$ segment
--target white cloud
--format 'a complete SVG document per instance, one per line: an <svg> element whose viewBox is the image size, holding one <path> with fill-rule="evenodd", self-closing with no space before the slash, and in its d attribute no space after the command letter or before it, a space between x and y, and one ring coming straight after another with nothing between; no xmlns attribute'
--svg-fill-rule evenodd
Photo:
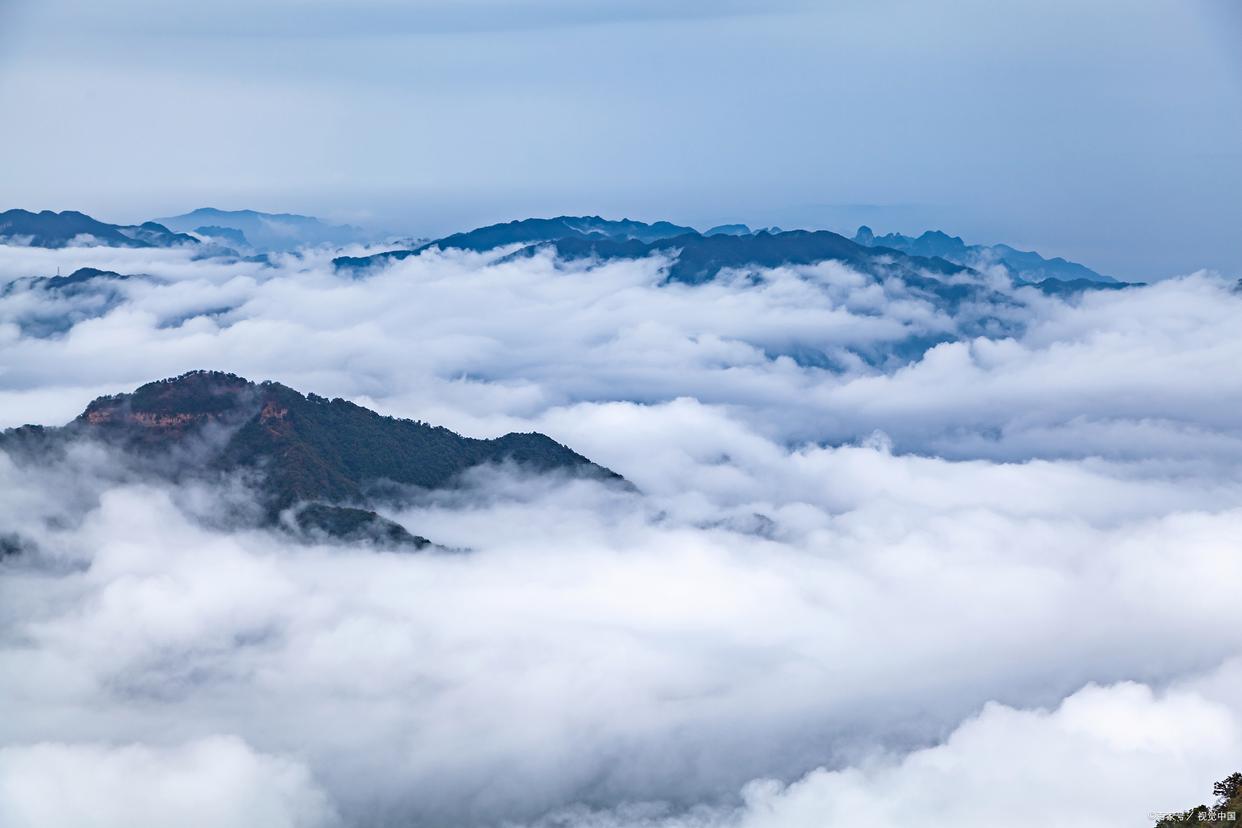
<svg viewBox="0 0 1242 828"><path fill-rule="evenodd" d="M1125 458L1160 456L1238 455L1231 400L1242 395L1229 370L1238 347L1229 324L1242 302L1221 279L1200 275L1137 290L1093 294L1070 304L1021 290L1016 304L966 305L952 315L890 282L880 285L833 263L772 272L761 286L742 280L694 288L658 286L660 261L622 262L587 270L542 258L499 264L473 254L428 255L403 262L362 282L330 273L323 252L281 259L276 268L189 261L183 251L125 251L93 264L126 273L152 273L160 280L123 283L126 304L77 325L63 339L25 338L9 343L0 359L7 424L39 414L50 423L71 416L103 386L122 391L150 378L200 367L218 367L369 402L391 413L424 417L462 428L496 430L578 402L659 402L685 395L729 409L766 433L792 442L857 440L881 428L899 450L1008 458L1100 454ZM2 266L14 277L92 263L81 250L49 251ZM0 320L15 324L33 311L29 295L0 301ZM910 339L951 339L908 367ZM972 338L993 319L1013 338ZM63 404L47 407L48 386L65 389Z"/></svg>
<svg viewBox="0 0 1242 828"><path fill-rule="evenodd" d="M1002 808L1030 777L1047 795L1022 813L1048 821L1063 804L1084 818L1188 806L1234 758L1238 713L1213 669L1242 652L1231 601L1241 583L1236 357L1239 298L1208 274L1067 302L1023 294L997 305L944 310L892 282L879 284L836 264L769 271L760 285L740 277L697 288L661 285L659 259L591 267L541 257L504 263L466 252L424 256L357 280L330 271L324 251L280 258L273 267L190 260L184 252L2 249L0 269L8 279L87 264L155 278L122 282L120 303L52 336L22 331L25 319L52 306L38 294L0 298L0 410L5 421L65 422L93 396L197 367L226 369L481 435L538 428L629 477L642 493L481 472L462 490L417 496L384 509L416 532L470 554L409 556L290 544L266 532L206 528L200 516L227 517L239 494L124 479L107 454L83 446L63 464L31 469L0 461L0 528L27 536L40 551L4 563L0 581L0 708L0 744L20 753L41 743L137 777L115 751L187 758L220 734L255 767L303 768L288 802L329 802L347 824L532 822L547 812L606 823L795 825L819 811L845 824L869 809L887 819L917 809L969 824ZM893 346L911 336L951 339L908 364ZM1122 773L1157 781L1125 796L1111 784ZM1021 744L1009 766L986 762L1004 744ZM975 337L992 319L1012 336Z"/></svg>
<svg viewBox="0 0 1242 828"><path fill-rule="evenodd" d="M942 744L899 757L879 756L846 770L817 770L789 785L772 780L757 780L743 789L743 805L735 809L701 809L672 816L666 807L633 805L604 812L578 807L547 816L539 825L596 828L832 828L864 824L881 828L920 824L986 828L997 825L1032 828L1055 825L1071 828L1126 828L1155 822L1149 815L1177 812L1212 801L1206 779L1224 778L1237 763L1242 721L1239 709L1184 691L1158 695L1144 685L1129 683L1106 687L1090 686L1069 697L1055 710L1019 710L993 703L958 727Z"/></svg>
<svg viewBox="0 0 1242 828"><path fill-rule="evenodd" d="M11 828L158 828L174 825L188 828L259 825L275 828L325 828L338 822L324 794L315 787L306 768L293 760L254 753L243 741L232 737L214 737L164 749L140 745L107 746L98 744L50 743L0 748L0 822Z"/></svg>

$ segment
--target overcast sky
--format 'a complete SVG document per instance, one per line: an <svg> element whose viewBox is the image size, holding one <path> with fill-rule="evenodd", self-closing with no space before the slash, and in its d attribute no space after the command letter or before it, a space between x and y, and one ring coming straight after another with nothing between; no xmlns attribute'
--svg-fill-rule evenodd
<svg viewBox="0 0 1242 828"><path fill-rule="evenodd" d="M204 206L302 212L425 236L528 215L594 213L706 225L729 221L850 230L863 221L880 231L942 228L978 242L1003 241L1077 259L1116 277L1149 279L1207 267L1242 276L1242 51L1242 13L1234 0L958 0L954 3L636 0L502 2L498 0L209 0L179 4L142 0L0 0L0 174L6 207L80 209L112 221L133 221Z"/></svg>

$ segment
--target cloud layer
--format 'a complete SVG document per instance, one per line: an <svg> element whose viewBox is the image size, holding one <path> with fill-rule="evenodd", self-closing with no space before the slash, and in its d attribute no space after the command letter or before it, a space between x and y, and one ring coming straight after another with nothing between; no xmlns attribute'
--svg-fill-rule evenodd
<svg viewBox="0 0 1242 828"><path fill-rule="evenodd" d="M24 287L0 297L0 398L5 424L67 421L92 397L202 366L272 380L481 436L537 428L628 477L639 492L484 470L457 491L411 495L384 510L414 531L471 553L416 556L290 544L269 532L226 528L244 488L224 492L119 479L99 449L81 445L63 463L32 470L0 459L0 525L28 540L32 551L0 563L0 707L22 714L0 720L0 812L19 824L239 824L235 813L264 813L272 825L490 824L700 826L899 824L912 812L975 826L1006 812L1016 825L1128 825L1202 800L1213 779L1235 769L1242 718L1232 687L1242 646L1230 603L1242 581L1238 456L1237 297L1225 279L1202 273L1143 288L1058 300L985 276L999 297L988 305L939 306L835 263L730 276L706 287L661 286L659 259L601 265L452 253L425 255L357 280L330 271L328 250L281 257L273 266L190 260L182 251L2 249L3 281L87 265L150 277L110 283L115 302ZM95 823L76 811L39 810L108 797ZM183 787L191 776L222 810L197 809ZM134 779L151 779L151 807L131 807ZM79 313L64 331L31 324L69 310Z"/></svg>
<svg viewBox="0 0 1242 828"><path fill-rule="evenodd" d="M260 824L277 828L296 828L333 825L337 821L323 793L310 785L305 767L283 759L256 754L237 738L215 737L160 751L139 745L116 747L77 744L45 743L15 748L0 748L0 815L5 825L17 828L51 828L87 825L95 826L174 825L208 828L229 825Z"/></svg>

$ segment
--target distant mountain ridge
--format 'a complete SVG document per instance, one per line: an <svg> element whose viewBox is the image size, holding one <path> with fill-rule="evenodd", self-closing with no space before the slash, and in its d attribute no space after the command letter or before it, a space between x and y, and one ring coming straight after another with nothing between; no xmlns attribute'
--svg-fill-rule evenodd
<svg viewBox="0 0 1242 828"><path fill-rule="evenodd" d="M157 222L146 222L140 225L117 225L105 223L77 211L56 212L47 210L36 213L20 209L13 209L0 213L0 242L34 247L59 248L79 244L85 246L94 245L137 248L199 245L199 240L192 236L176 232Z"/></svg>
<svg viewBox="0 0 1242 828"><path fill-rule="evenodd" d="M408 249L395 250L364 257L340 257L334 260L336 267L358 269L389 261L397 261L433 248L462 250L481 252L515 244L527 245L568 239L629 241L648 242L690 234L697 235L695 229L661 221L652 224L628 219L610 220L595 216L572 217L560 216L552 218L529 218L481 227L473 230L454 234Z"/></svg>
<svg viewBox="0 0 1242 828"><path fill-rule="evenodd" d="M881 263L899 274L934 273L944 275L1000 265L1021 285L1031 285L1045 292L1062 294L1127 284L1061 257L1049 258L1003 244L969 246L960 238L934 229L914 238L893 232L879 237L865 225L850 239L830 231L782 231L777 228L754 230L744 224L718 225L701 234L693 228L664 221L609 220L598 216L560 216L552 218L529 218L477 228L413 246L360 257L338 257L332 261L337 269L356 271L419 254L430 249L458 249L479 252L520 244L517 255L527 255L546 244L567 258L596 257L602 259L637 258L659 252L674 259L669 281L695 283L712 280L722 269L807 264L833 259L876 273ZM286 251L309 245L340 245L376 241L375 235L355 227L328 224L310 216L201 208L188 213L138 225L111 225L76 211L34 213L18 209L0 213L0 242L45 247L91 244L128 247L199 246L202 255L239 255L229 245L266 251ZM194 233L212 242L203 245Z"/></svg>
<svg viewBox="0 0 1242 828"><path fill-rule="evenodd" d="M160 223L180 232L193 232L220 238L234 244L245 244L262 251L288 251L304 246L315 246L323 244L342 245L376 240L375 235L362 229L346 225L333 225L314 217L287 213L266 213L253 210L225 210L203 207L185 214L157 219Z"/></svg>
<svg viewBox="0 0 1242 828"><path fill-rule="evenodd" d="M976 268L993 264L1003 265L1020 281L1035 284L1051 279L1067 282L1091 282L1119 284L1118 280L1101 274L1081 264L1058 257L1048 259L1035 252L1018 250L1006 244L984 245L968 245L959 237L950 235L938 230L927 231L916 238L895 233L878 236L866 225L859 228L853 239L857 243L868 246L887 248L914 255L938 257L959 264Z"/></svg>
<svg viewBox="0 0 1242 828"><path fill-rule="evenodd" d="M132 457L143 472L171 480L248 471L259 479L259 523L276 526L291 521L298 532L344 540L400 540L402 545L425 546L428 542L381 518L372 508L377 490L401 485L433 490L453 485L466 470L490 464L507 462L533 473L559 472L624 483L621 477L539 433L511 433L495 439L475 439L420 422L387 417L344 400L305 395L276 382L257 383L223 372L198 371L146 384L130 393L97 398L70 424L57 428L25 426L0 433L0 447L20 461L46 462L74 439L99 441Z"/></svg>
<svg viewBox="0 0 1242 828"><path fill-rule="evenodd" d="M703 232L703 236L724 235L749 235L753 232L747 224L727 224L714 226Z"/></svg>
<svg viewBox="0 0 1242 828"><path fill-rule="evenodd" d="M806 265L828 260L836 260L870 271L889 269L915 279L922 271L947 276L969 272L967 268L940 259L911 256L887 250L866 248L830 231L787 231L776 234L764 232L747 235L720 234L706 236L695 233L644 243L637 240L622 241L611 239L561 239L548 244L565 259L596 258L603 260L643 257L655 253L663 253L674 259L667 276L667 281L699 285L712 280L727 268L756 267L776 267L784 265ZM518 255L530 255L540 248L536 245L520 251Z"/></svg>
<svg viewBox="0 0 1242 828"><path fill-rule="evenodd" d="M135 277L113 271L84 266L67 275L18 277L0 287L0 300L17 299L18 312L12 313L0 308L0 320L17 325L23 335L45 337L62 333L81 321L105 313L118 306L125 298L123 285ZM36 301L21 301L23 296L38 297Z"/></svg>
<svg viewBox="0 0 1242 828"><path fill-rule="evenodd" d="M225 227L210 225L205 225L193 228L192 232L198 235L220 239L241 247L251 247L250 242L242 231L231 227Z"/></svg>
<svg viewBox="0 0 1242 828"><path fill-rule="evenodd" d="M95 280L110 280L124 281L131 277L113 271L87 267L79 268L68 275L62 275L43 277L22 277L9 282L0 292L0 296L10 295L23 289L38 288L57 291L71 291L86 285Z"/></svg>
<svg viewBox="0 0 1242 828"><path fill-rule="evenodd" d="M333 261L337 268L357 270L405 258L432 249L460 249L480 252L517 244L524 245L513 256L530 255L547 245L566 259L593 257L605 260L642 257L661 252L675 259L667 280L695 284L712 280L722 269L749 266L773 267L785 264L808 264L831 259L868 267L891 264L904 273L925 270L946 275L966 271L965 267L934 258L914 257L892 250L873 250L829 231L750 232L744 225L724 226L707 235L669 222L646 223L629 220L611 221L596 216L582 217L563 216L550 219L525 219L454 234L412 249L390 251L365 257L339 257Z"/></svg>
<svg viewBox="0 0 1242 828"><path fill-rule="evenodd" d="M356 271L421 254L430 249L457 249L480 252L522 244L512 257L526 256L548 247L562 258L612 260L662 254L672 258L667 281L695 284L713 280L723 269L811 264L833 259L875 275L889 273L926 285L928 276L940 279L975 272L975 268L999 264L1006 267L1018 285L1031 285L1044 292L1063 294L1126 284L1061 258L1050 259L1005 245L967 246L961 239L934 230L915 238L893 234L877 237L864 225L852 239L830 231L753 230L745 224L718 225L701 234L692 228L661 221L650 224L626 219L615 221L595 216L579 217L561 216L549 219L532 218L485 226L415 246L361 257L339 257L333 260L338 269ZM942 290L962 294L962 288L945 286Z"/></svg>

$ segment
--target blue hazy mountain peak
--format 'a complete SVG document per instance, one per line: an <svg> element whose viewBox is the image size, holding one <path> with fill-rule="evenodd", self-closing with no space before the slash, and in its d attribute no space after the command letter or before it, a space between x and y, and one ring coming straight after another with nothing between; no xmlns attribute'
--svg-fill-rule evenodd
<svg viewBox="0 0 1242 828"><path fill-rule="evenodd" d="M704 236L723 235L750 235L752 232L748 225L739 223L735 224L725 224L716 226L709 229L703 233Z"/></svg>
<svg viewBox="0 0 1242 828"><path fill-rule="evenodd" d="M1016 280L1039 285L1049 279L1072 283L1087 282L1106 284L1118 284L1117 280L1094 271L1084 265L1058 257L1049 259L1033 251L1022 251L1005 244L983 245L968 245L962 238L937 230L927 230L916 238L895 232L877 237L869 226L862 225L854 237L854 242L873 247L884 247L914 255L939 257L956 263L975 268L999 264L1005 267Z"/></svg>
<svg viewBox="0 0 1242 828"><path fill-rule="evenodd" d="M21 209L11 209L0 214L0 242L47 248L59 248L77 244L123 247L166 247L198 244L198 240L192 236L176 232L157 222L145 222L140 225L118 225L106 223L78 211L68 210L60 212L44 210L37 213Z"/></svg>
<svg viewBox="0 0 1242 828"><path fill-rule="evenodd" d="M595 216L579 217L560 216L552 218L529 218L458 233L412 249L396 250L364 257L341 257L333 261L339 268L357 270L418 254L429 249L458 249L480 252L516 245L524 245L511 256L528 256L550 245L561 258L612 260L663 254L672 259L667 281L697 284L714 279L721 270L750 266L773 267L789 264L804 265L827 260L840 260L869 271L895 269L912 277L928 272L945 276L970 270L966 267L938 258L913 255L890 249L872 249L830 231L782 231L776 227L745 233L700 234L695 229L666 222L646 223L625 219L614 221Z"/></svg>
<svg viewBox="0 0 1242 828"><path fill-rule="evenodd" d="M226 210L210 207L202 207L181 215L158 219L163 224L180 232L198 232L200 228L214 230L213 235L219 238L229 238L232 234L220 234L220 230L240 232L244 237L247 244L257 250L270 251L292 250L299 247L325 244L338 245L376 241L376 235L355 226L330 224L314 217L289 213L267 213L249 209Z"/></svg>
<svg viewBox="0 0 1242 828"><path fill-rule="evenodd" d="M587 240L591 239L645 243L687 235L699 236L698 232L692 228L663 221L648 223L627 218L612 220L596 216L557 216L552 218L528 218L490 225L455 234L412 248L394 250L366 257L341 257L334 260L335 266L358 269L386 261L399 260L429 249L457 249L480 252L516 244L529 245L572 239Z"/></svg>
<svg viewBox="0 0 1242 828"><path fill-rule="evenodd" d="M205 225L194 228L192 232L198 235L222 240L241 247L249 247L250 243L242 231L235 228L212 225Z"/></svg>

